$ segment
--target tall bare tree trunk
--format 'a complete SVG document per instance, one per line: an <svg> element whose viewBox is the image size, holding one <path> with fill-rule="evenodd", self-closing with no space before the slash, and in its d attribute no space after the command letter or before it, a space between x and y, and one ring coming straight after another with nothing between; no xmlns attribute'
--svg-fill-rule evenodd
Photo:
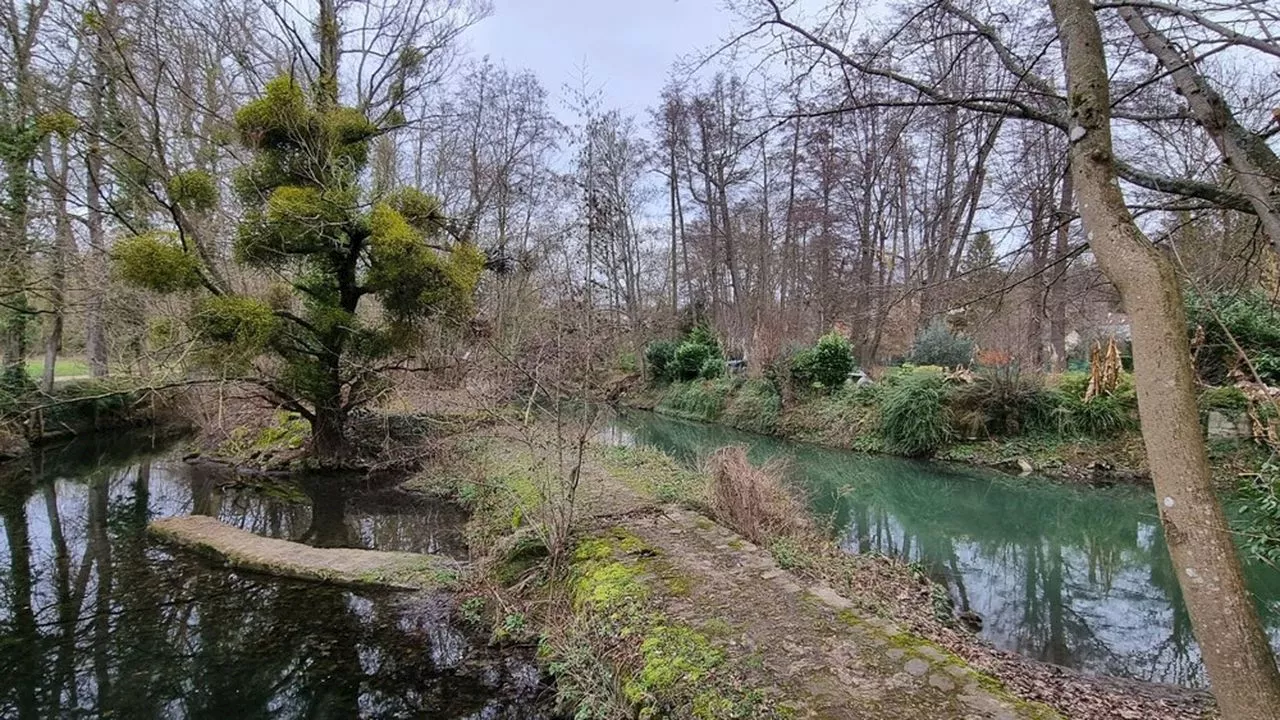
<svg viewBox="0 0 1280 720"><path fill-rule="evenodd" d="M53 391L57 358L62 348L66 306L67 265L75 252L75 243L67 207L68 196L67 187L69 165L68 144L66 140L62 140L57 162L55 162L53 145L55 141L52 137L47 139L43 158L54 214L54 244L51 259L49 297L50 324L45 340L45 355L41 387L47 392Z"/></svg>
<svg viewBox="0 0 1280 720"><path fill-rule="evenodd" d="M115 30L117 6L113 1L107 3L94 39L93 60L94 66L89 98L90 112L90 123L86 161L87 181L86 196L89 249L87 255L85 285L88 296L86 302L86 357L91 377L105 377L109 372L104 312L107 269L107 256L103 189L105 167L103 151L103 139L107 132L105 97L108 90L108 75L110 67L111 42L107 34Z"/></svg>
<svg viewBox="0 0 1280 720"><path fill-rule="evenodd" d="M1280 717L1280 673L1244 580L1239 557L1214 491L1198 414L1182 297L1173 266L1137 227L1126 205L1117 180L1111 136L1109 79L1098 20L1089 0L1049 0L1063 43L1068 81L1072 170L1082 217L1093 250L1104 273L1116 286L1132 322L1134 364L1142 432L1168 546L1213 690L1225 720L1274 720Z"/></svg>
<svg viewBox="0 0 1280 720"><path fill-rule="evenodd" d="M1067 324L1066 316L1067 296L1066 277L1069 249L1069 232L1072 219L1072 207L1074 186L1069 165L1063 172L1061 193L1058 207L1055 216L1055 234L1054 265L1049 292L1050 306L1050 332L1053 351L1053 371L1062 373L1067 367L1066 346Z"/></svg>
<svg viewBox="0 0 1280 720"><path fill-rule="evenodd" d="M673 327L677 324L679 311L678 296L679 221L678 216L679 191L678 178L677 149L678 118L674 101L670 101L666 110L667 118L669 174L670 226L671 243L670 248L670 298L672 323Z"/></svg>

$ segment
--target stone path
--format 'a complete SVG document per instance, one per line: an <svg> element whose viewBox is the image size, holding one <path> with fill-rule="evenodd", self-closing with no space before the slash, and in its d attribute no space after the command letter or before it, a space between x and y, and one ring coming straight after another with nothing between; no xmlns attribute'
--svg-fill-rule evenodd
<svg viewBox="0 0 1280 720"><path fill-rule="evenodd" d="M627 519L623 525L657 553L662 574L672 574L654 586L687 588L687 592L664 594L659 600L665 612L718 638L716 644L754 668L761 685L781 691L778 698L797 710L796 716L840 720L984 720L1056 719L1060 716L1048 707L1019 700L1004 691L996 680L977 673L960 659L882 619L857 615L851 602L827 585L807 583L779 567L769 553L696 513L666 505L659 512Z"/></svg>
<svg viewBox="0 0 1280 720"><path fill-rule="evenodd" d="M459 566L448 558L424 554L343 548L318 548L299 543L263 537L223 523L212 517L194 515L156 520L149 524L149 531L165 541L212 556L234 568L286 577L350 586L379 587L406 590L438 589L457 581Z"/></svg>

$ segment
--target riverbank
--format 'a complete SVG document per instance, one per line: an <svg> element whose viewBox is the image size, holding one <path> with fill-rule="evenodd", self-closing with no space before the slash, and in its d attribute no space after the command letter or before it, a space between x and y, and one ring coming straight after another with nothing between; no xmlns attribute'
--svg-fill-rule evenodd
<svg viewBox="0 0 1280 720"><path fill-rule="evenodd" d="M921 453L901 452L885 439L878 404L878 390L854 387L832 394L814 393L782 397L766 381L724 379L633 388L619 397L620 405L686 420L723 425L746 432L842 450L910 457ZM989 468L1016 475L1029 475L1067 482L1103 485L1127 482L1149 487L1150 481L1141 435L1133 418L1132 422L1112 422L1108 432L1088 433L1071 429L1071 424L1061 423L1061 430L1031 429L1019 435L990 435L980 440L951 430L927 455L937 460ZM1210 459L1220 486L1234 489L1240 475L1256 472L1268 455L1257 444L1244 440L1218 440L1209 442ZM953 426L960 421L953 417L948 423Z"/></svg>
<svg viewBox="0 0 1280 720"><path fill-rule="evenodd" d="M772 536L755 545L706 516L705 479L655 449L590 444L572 505L577 530L563 566L550 566L544 541L530 521L548 512L549 487L530 473L537 464L524 443L498 432L461 439L451 447L451 461L409 483L417 490L461 499L474 509L468 535L480 569L460 606L464 614L491 625L495 639L530 642L540 637L540 655L556 676L561 699L571 707L592 707L595 718L645 711L671 717L779 717L812 712L824 717L1125 717L1202 718L1208 696L1179 688L1087 676L996 650L958 627L933 583L907 565L881 557L843 554L826 535Z"/></svg>
<svg viewBox="0 0 1280 720"><path fill-rule="evenodd" d="M94 433L115 432L144 427L155 427L158 434L171 437L190 432L196 424L193 420L191 389L180 385L153 386L150 381L126 377L107 378L65 378L47 392L33 390L19 398L0 392L0 461L17 459L31 452L32 448Z"/></svg>

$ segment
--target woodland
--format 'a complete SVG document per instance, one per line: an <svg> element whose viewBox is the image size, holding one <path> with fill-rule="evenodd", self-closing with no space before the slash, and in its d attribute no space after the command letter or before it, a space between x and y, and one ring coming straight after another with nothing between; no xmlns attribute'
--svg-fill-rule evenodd
<svg viewBox="0 0 1280 720"><path fill-rule="evenodd" d="M246 454L256 445L288 445L290 469L360 474L419 466L430 453L403 445L389 416L431 425L444 406L467 407L466 423L498 424L538 457L536 486L511 489L544 547L551 576L571 565L583 513L575 504L604 413L628 407L843 449L989 465L1072 480L1124 476L1149 489L1218 713L1228 720L1280 719L1280 669L1242 563L1280 562L1280 176L1280 6L1273 0L725 0L726 24L669 69L667 85L640 114L613 107L586 65L575 78L548 78L468 51L470 32L501 8L483 0L177 0L9 0L0 11L0 451L15 458L91 416L92 426L174 397L206 456ZM769 472L729 453L708 460L709 506L741 521L742 492ZM744 525L715 515L760 544L793 521Z"/></svg>

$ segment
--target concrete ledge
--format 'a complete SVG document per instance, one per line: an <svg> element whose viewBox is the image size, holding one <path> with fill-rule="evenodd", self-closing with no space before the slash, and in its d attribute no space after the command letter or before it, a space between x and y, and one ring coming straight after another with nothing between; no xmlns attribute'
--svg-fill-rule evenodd
<svg viewBox="0 0 1280 720"><path fill-rule="evenodd" d="M343 548L318 548L299 543L263 537L231 526L207 516L183 516L152 521L147 529L161 540L219 559L230 567L282 577L357 587L376 587L403 590L429 590L446 588L456 582L460 568L454 560L432 555Z"/></svg>

